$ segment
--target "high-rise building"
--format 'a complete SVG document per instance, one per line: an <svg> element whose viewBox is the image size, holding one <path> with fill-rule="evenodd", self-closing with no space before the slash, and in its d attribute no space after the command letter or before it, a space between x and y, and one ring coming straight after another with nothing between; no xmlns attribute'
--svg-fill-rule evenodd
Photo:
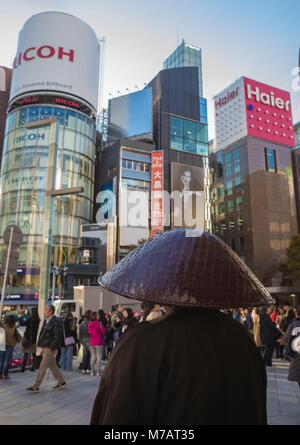
<svg viewBox="0 0 300 445"><path fill-rule="evenodd" d="M212 178L211 195L213 232L223 239L246 263L259 277L266 286L280 286L281 280L278 265L286 260L286 251L291 235L297 232L296 211L290 150L295 144L291 110L290 93L247 78L242 77L220 93L215 98L216 140L215 153L212 157Z"/></svg>
<svg viewBox="0 0 300 445"><path fill-rule="evenodd" d="M10 283L10 303L29 303L35 299L39 287L41 258L46 197L50 140L50 119L54 122L56 130L54 163L55 189L82 187L84 191L77 195L68 195L55 197L51 241L51 264L57 266L76 261L79 244L81 225L92 221L96 132L95 121L98 98L99 52L99 44L96 34L86 23L71 15L58 12L44 12L31 17L24 25L19 35L18 47L13 66L12 84L5 133L2 168L0 180L0 251L2 256L4 248L2 235L8 225L17 224L23 232L23 242L19 250L19 266L17 274ZM27 125L37 122L41 125L37 128Z"/></svg>
<svg viewBox="0 0 300 445"><path fill-rule="evenodd" d="M114 217L114 222L117 226L114 238L116 261L127 253L129 248L140 240L172 228L181 227L195 227L197 216L200 228L210 230L208 143L206 100L199 95L199 87L198 68L194 66L168 69L162 70L141 92L132 93L109 101L109 142L99 157L96 167L96 178L101 178L95 195L99 197L96 206L98 214L103 217L95 221L105 225L102 212L106 212L108 205L112 209L113 189L117 193ZM127 219L128 225L124 222L132 207L128 192L142 192L145 199L142 224L139 228ZM163 214L167 216L158 229L157 221ZM190 220L188 216L188 203L192 205ZM107 221L107 235L109 232L111 222ZM177 192L179 197L177 203L173 197ZM161 171L153 171L159 163ZM112 248L108 246L107 250L111 256ZM154 188L159 185L159 190Z"/></svg>
<svg viewBox="0 0 300 445"><path fill-rule="evenodd" d="M163 66L165 69L182 67L198 67L199 95L201 98L203 95L202 67L202 50L196 46L186 43L183 38L182 42L171 54L163 63Z"/></svg>
<svg viewBox="0 0 300 445"><path fill-rule="evenodd" d="M1 66L0 69L0 166L1 168L2 155L3 143L5 126L8 106L11 83L12 70L13 69Z"/></svg>

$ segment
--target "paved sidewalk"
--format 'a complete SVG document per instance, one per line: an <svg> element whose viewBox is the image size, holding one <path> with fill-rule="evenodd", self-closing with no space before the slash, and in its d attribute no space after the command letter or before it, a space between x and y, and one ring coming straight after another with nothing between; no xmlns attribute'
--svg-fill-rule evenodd
<svg viewBox="0 0 300 445"><path fill-rule="evenodd" d="M51 390L55 383L49 370L38 394L29 394L24 389L32 385L36 374L28 370L23 374L19 372L12 372L10 381L0 380L0 425L88 425L95 395L98 389L100 377L84 375L77 369L78 365L77 360L74 360L74 372L63 372L68 386L65 390L57 391ZM273 425L300 425L300 390L297 383L286 381L289 364L285 361L275 360L272 368L268 368L268 424Z"/></svg>

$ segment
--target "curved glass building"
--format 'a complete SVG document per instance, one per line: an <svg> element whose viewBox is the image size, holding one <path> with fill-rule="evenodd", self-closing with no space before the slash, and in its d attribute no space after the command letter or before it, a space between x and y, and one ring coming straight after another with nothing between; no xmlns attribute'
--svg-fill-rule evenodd
<svg viewBox="0 0 300 445"><path fill-rule="evenodd" d="M95 121L98 86L99 42L93 30L85 23L75 17L62 13L49 12L38 14L30 18L25 24L20 34L16 59L13 72L13 81L4 137L3 155L0 179L0 262L2 263L3 253L6 248L3 239L3 232L10 223L19 226L23 234L23 242L19 249L19 267L16 275L10 278L5 300L5 304L29 304L37 301L40 282L40 269L42 262L42 250L45 234L43 230L46 221L45 214L51 208L46 209L46 190L82 187L83 193L54 196L54 208L50 210L52 223L51 250L51 265L60 266L69 263L76 263L76 256L80 238L81 225L92 222L96 133ZM54 156L55 166L52 184L48 184L48 168L51 164L51 131L50 118L55 121L56 136ZM71 35L65 33L65 29L72 29ZM79 38L76 27L81 29ZM40 48L40 40L46 43Z"/></svg>
<svg viewBox="0 0 300 445"><path fill-rule="evenodd" d="M92 210L94 177L95 137L95 125L93 120L83 113L60 106L43 105L22 107L13 111L8 116L5 133L3 157L0 181L1 198L0 205L0 231L1 235L9 224L17 224L21 229L24 236L23 243L19 251L19 265L26 267L25 272L17 275L14 282L15 291L29 295L35 293L39 284L39 276L38 272L41 259L41 252L46 190L50 129L49 125L35 129L29 129L25 127L26 123L56 117L58 130L55 189L83 186L84 190L83 194L55 197L51 264L59 265L76 260L76 249L80 235L80 225L91 222L92 216ZM1 240L1 252L3 249L3 241Z"/></svg>

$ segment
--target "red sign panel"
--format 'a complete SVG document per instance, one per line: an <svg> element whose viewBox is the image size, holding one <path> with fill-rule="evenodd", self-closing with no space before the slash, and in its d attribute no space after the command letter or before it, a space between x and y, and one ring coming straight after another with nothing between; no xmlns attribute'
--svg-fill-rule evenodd
<svg viewBox="0 0 300 445"><path fill-rule="evenodd" d="M151 237L153 237L160 233L164 232L163 219L163 181L164 177L163 172L163 151L152 151L152 182L151 205Z"/></svg>
<svg viewBox="0 0 300 445"><path fill-rule="evenodd" d="M295 147L294 131L292 118L290 93L244 77L245 98L247 125L247 131L248 135L264 139L292 147Z"/></svg>

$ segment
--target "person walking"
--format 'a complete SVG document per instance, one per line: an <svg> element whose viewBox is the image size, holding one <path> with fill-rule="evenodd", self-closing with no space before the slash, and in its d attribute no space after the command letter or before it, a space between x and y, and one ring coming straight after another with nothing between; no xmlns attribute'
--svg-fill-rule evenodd
<svg viewBox="0 0 300 445"><path fill-rule="evenodd" d="M288 353L291 357L291 361L288 374L288 380L291 381L297 382L300 389L300 306L297 306L295 313L296 318L291 321L284 336L284 339L287 345ZM296 346L294 343L297 341Z"/></svg>
<svg viewBox="0 0 300 445"><path fill-rule="evenodd" d="M261 340L260 335L260 317L258 312L258 308L254 307L251 315L253 322L253 327L254 339L256 346L260 352L261 354L264 347Z"/></svg>
<svg viewBox="0 0 300 445"><path fill-rule="evenodd" d="M278 306L278 309L276 319L276 326L282 333L282 335L277 343L276 348L276 350L277 358L283 360L284 356L283 355L284 347L285 349L284 333L282 329L282 324L284 320L285 316L285 312L282 306Z"/></svg>
<svg viewBox="0 0 300 445"><path fill-rule="evenodd" d="M103 361L107 360L108 356L109 344L109 337L107 336L108 326L108 320L103 309L99 309L98 312L98 318L104 327L106 332L102 336L104 344L103 345L102 361Z"/></svg>
<svg viewBox="0 0 300 445"><path fill-rule="evenodd" d="M258 307L268 305L275 301L242 260L220 239L208 232L189 229L176 229L164 233L146 242L128 255L98 279L98 283L106 289L130 299L146 301L164 306L167 315L145 323L140 323L121 336L103 373L94 403L90 425L262 425L267 424L266 407L266 368L253 340L244 327L219 310L224 308L237 307Z"/></svg>
<svg viewBox="0 0 300 445"><path fill-rule="evenodd" d="M66 385L63 375L56 363L56 356L59 347L63 345L63 332L62 321L57 318L54 314L55 310L54 306L50 305L45 308L44 314L45 318L38 340L37 346L42 348L42 360L39 367L39 371L33 385L26 390L32 393L37 393L44 378L47 370L49 368L53 376L57 381L57 385L53 387L53 390L65 389Z"/></svg>
<svg viewBox="0 0 300 445"><path fill-rule="evenodd" d="M36 353L36 343L38 330L40 321L37 307L33 307L30 311L30 318L25 321L26 328L23 337L22 341L23 361L22 365L21 372L25 372L26 366L31 354L33 359L32 365L30 370L33 371L38 368L38 365Z"/></svg>
<svg viewBox="0 0 300 445"><path fill-rule="evenodd" d="M265 347L264 356L264 362L266 366L271 367L272 363L273 352L276 346L277 342L282 335L282 332L277 329L276 324L272 321L270 316L272 312L272 307L268 306L267 308L261 308L260 313L260 337L262 342Z"/></svg>
<svg viewBox="0 0 300 445"><path fill-rule="evenodd" d="M62 370L72 371L73 367L73 352L74 346L77 340L77 330L76 321L73 316L71 312L67 312L64 316L63 321L63 326L64 344L61 348L61 352L60 365Z"/></svg>
<svg viewBox="0 0 300 445"><path fill-rule="evenodd" d="M10 379L9 375L9 367L12 359L14 348L21 340L21 337L17 330L15 318L12 314L6 317L2 327L5 332L6 351L0 351L0 379L8 380Z"/></svg>
<svg viewBox="0 0 300 445"><path fill-rule="evenodd" d="M101 362L104 342L102 337L106 332L104 327L102 323L98 319L97 311L91 313L90 321L88 325L88 329L90 337L91 364L91 376L96 375L94 374L95 368L96 363L97 365L97 376L100 376L101 370Z"/></svg>
<svg viewBox="0 0 300 445"><path fill-rule="evenodd" d="M122 313L122 309L121 305L116 305L116 308L111 317L111 325L113 329L113 333L114 347L120 335L121 329L121 323L123 314Z"/></svg>
<svg viewBox="0 0 300 445"><path fill-rule="evenodd" d="M121 335L122 335L129 329L134 326L138 324L138 320L134 317L133 312L131 308L125 308L123 311L123 316L121 330Z"/></svg>
<svg viewBox="0 0 300 445"><path fill-rule="evenodd" d="M79 328L79 341L83 349L82 371L83 375L89 373L91 369L90 364L90 360L91 356L90 351L90 336L89 332L88 325L90 321L90 317L92 312L91 310L87 310L84 315L84 319L80 325Z"/></svg>

